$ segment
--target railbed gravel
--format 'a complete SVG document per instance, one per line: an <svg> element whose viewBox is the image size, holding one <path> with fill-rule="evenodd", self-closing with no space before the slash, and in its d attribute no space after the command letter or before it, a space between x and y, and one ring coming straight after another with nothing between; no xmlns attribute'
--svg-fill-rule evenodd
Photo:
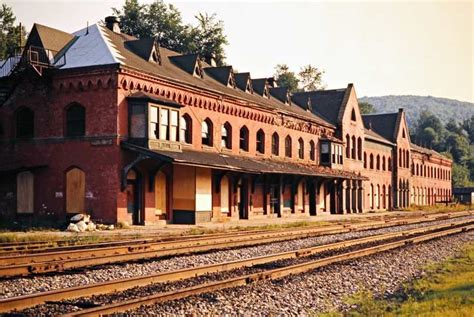
<svg viewBox="0 0 474 317"><path fill-rule="evenodd" d="M414 228L447 223L454 221L449 219L418 224L407 225L364 231L330 235L271 243L263 245L208 252L208 253L186 255L160 259L101 266L97 268L92 268L53 274L24 277L0 280L0 299L63 288L72 287L130 277L147 275L156 273L231 261L265 255L331 243L345 240L391 232L396 232ZM455 220L474 219L474 216L459 217Z"/></svg>

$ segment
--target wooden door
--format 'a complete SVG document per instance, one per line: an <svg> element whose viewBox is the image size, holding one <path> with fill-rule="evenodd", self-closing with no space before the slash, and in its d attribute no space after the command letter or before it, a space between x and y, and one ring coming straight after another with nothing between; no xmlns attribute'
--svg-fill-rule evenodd
<svg viewBox="0 0 474 317"><path fill-rule="evenodd" d="M158 216L165 215L166 217L167 205L167 185L166 176L163 172L159 171L155 177L155 203L156 215Z"/></svg>
<svg viewBox="0 0 474 317"><path fill-rule="evenodd" d="M33 213L34 207L34 177L32 173L27 171L17 174L17 213Z"/></svg>
<svg viewBox="0 0 474 317"><path fill-rule="evenodd" d="M67 172L66 177L66 213L81 213L85 211L85 173L78 168L73 168Z"/></svg>

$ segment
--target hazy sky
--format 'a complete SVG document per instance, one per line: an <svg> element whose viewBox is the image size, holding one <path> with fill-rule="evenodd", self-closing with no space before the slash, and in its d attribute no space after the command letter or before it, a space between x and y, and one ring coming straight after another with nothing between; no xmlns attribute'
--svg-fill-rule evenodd
<svg viewBox="0 0 474 317"><path fill-rule="evenodd" d="M273 76L275 64L286 63L296 72L302 65L310 63L325 70L324 80L328 89L345 87L349 82L354 83L359 97L398 94L430 95L474 102L474 49L474 1L449 1L371 1L367 2L351 1L309 1L303 2L261 1L171 1L182 13L185 23L195 23L194 15L200 12L216 13L225 23L225 29L230 45L226 48L227 62L241 72L250 71L253 78ZM18 20L30 28L34 22L71 32L85 27L87 22L94 23L111 14L111 7L120 7L123 1L11 0L1 0L13 7Z"/></svg>

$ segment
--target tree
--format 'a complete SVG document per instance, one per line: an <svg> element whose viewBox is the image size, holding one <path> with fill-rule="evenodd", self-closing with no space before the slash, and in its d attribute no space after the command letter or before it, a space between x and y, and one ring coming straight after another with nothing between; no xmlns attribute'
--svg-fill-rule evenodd
<svg viewBox="0 0 474 317"><path fill-rule="evenodd" d="M11 7L7 6L6 4L2 4L0 8L0 60L6 58L10 55L14 53L16 48L20 46L20 37L21 39L21 43L24 44L26 36L26 31L24 27L20 29L19 25L15 24L16 18L13 12Z"/></svg>
<svg viewBox="0 0 474 317"><path fill-rule="evenodd" d="M214 14L211 15L199 13L196 17L198 24L196 27L191 28L190 35L190 44L188 48L188 52L197 53L206 59L213 58L218 66L224 65L225 56L224 47L228 42L224 32L224 26L223 21L217 20L217 16Z"/></svg>
<svg viewBox="0 0 474 317"><path fill-rule="evenodd" d="M455 163L453 163L452 168L452 179L453 187L467 187L471 185L473 184L470 180L469 175L469 171L467 167L463 165Z"/></svg>
<svg viewBox="0 0 474 317"><path fill-rule="evenodd" d="M374 105L371 104L367 102L359 102L360 113L365 114L375 113L375 109Z"/></svg>
<svg viewBox="0 0 474 317"><path fill-rule="evenodd" d="M324 70L321 70L315 67L310 64L302 67L298 74L300 81L300 88L304 91L311 91L324 89L326 87L322 83L322 77L325 72Z"/></svg>
<svg viewBox="0 0 474 317"><path fill-rule="evenodd" d="M300 80L299 80L294 72L290 71L289 67L285 64L278 64L275 68L275 74L274 76L278 86L284 87L288 87L289 91L292 92L296 92L298 89Z"/></svg>
<svg viewBox="0 0 474 317"><path fill-rule="evenodd" d="M446 141L446 145L448 149L451 153L455 162L461 163L466 159L468 159L470 155L470 151L469 142L465 136L457 134L452 133L447 137Z"/></svg>
<svg viewBox="0 0 474 317"><path fill-rule="evenodd" d="M428 146L438 151L445 151L444 141L446 134L446 129L438 118L431 113L424 110L420 115L419 119L415 125L415 129L414 138L415 142L423 146Z"/></svg>
<svg viewBox="0 0 474 317"><path fill-rule="evenodd" d="M139 38L145 38L154 37L160 45L169 49L186 54L187 53L197 53L206 58L213 57L219 66L224 64L225 57L224 46L228 44L227 38L224 32L224 26L223 21L217 19L215 14L200 13L196 16L197 26L187 25L183 23L180 11L173 5L164 3L162 0L157 0L149 4L141 4L136 0L126 0L121 9L112 8L113 12L121 19L121 27L123 32L133 35Z"/></svg>
<svg viewBox="0 0 474 317"><path fill-rule="evenodd" d="M278 64L275 68L275 72L274 76L278 85L282 87L288 87L290 92L321 90L326 87L322 84L322 76L325 72L315 67L310 64L303 66L297 74L289 69L287 64Z"/></svg>
<svg viewBox="0 0 474 317"><path fill-rule="evenodd" d="M465 130L469 137L470 143L474 143L474 115L470 117L472 118L466 119L464 120L462 124L463 129Z"/></svg>

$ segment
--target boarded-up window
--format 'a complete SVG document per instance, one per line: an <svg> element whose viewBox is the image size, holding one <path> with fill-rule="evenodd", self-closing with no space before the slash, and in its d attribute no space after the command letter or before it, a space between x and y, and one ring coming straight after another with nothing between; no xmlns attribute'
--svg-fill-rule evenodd
<svg viewBox="0 0 474 317"><path fill-rule="evenodd" d="M167 199L166 176L163 172L158 172L156 176L155 177L155 206L156 210L155 214L158 215L165 215L166 213Z"/></svg>
<svg viewBox="0 0 474 317"><path fill-rule="evenodd" d="M28 171L22 172L17 175L17 213L33 213L34 191L34 177L32 173Z"/></svg>
<svg viewBox="0 0 474 317"><path fill-rule="evenodd" d="M66 173L66 213L79 213L84 212L85 192L85 173L78 168L73 168Z"/></svg>

